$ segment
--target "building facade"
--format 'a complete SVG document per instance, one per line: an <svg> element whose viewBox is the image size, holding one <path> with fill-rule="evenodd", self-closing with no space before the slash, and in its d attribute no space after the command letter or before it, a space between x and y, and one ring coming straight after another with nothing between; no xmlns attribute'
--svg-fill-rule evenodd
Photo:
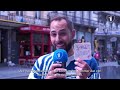
<svg viewBox="0 0 120 90"><path fill-rule="evenodd" d="M20 44L18 38L17 40L19 33L20 35L20 31L19 28L21 27L30 26L28 25L39 26L48 26L48 22L46 13L48 12L45 11L0 11L0 63L5 63L3 62L11 61L15 63L18 63L19 61L20 51L19 53L20 49ZM22 36L21 36L21 37L25 38Z"/></svg>
<svg viewBox="0 0 120 90"><path fill-rule="evenodd" d="M99 50L101 55L101 59L107 58L109 60L114 60L116 55L117 51L120 51L120 12L118 11L96 11L96 12L98 15L98 29L97 27L95 34L95 38L96 36L99 44Z"/></svg>
<svg viewBox="0 0 120 90"><path fill-rule="evenodd" d="M94 33L96 29L98 26L98 14L94 11L0 11L0 63L3 63L10 60L15 63L19 63L19 59L21 55L26 54L26 55L31 54L27 52L30 50L26 49L26 50L23 54L22 51L24 51L20 48L22 48L20 42L18 38L22 36L22 43L26 40L23 40L27 38L27 34L23 35L22 32L21 34L20 27L26 27L33 26L37 27L46 26L44 27L49 26L49 22L52 17L57 14L60 15L64 15L68 17L73 23L74 27L76 31L75 37L74 40L75 42L79 42L83 37L86 42L90 42L91 43L92 53L94 52ZM31 49L32 53L34 51L34 54L36 54L35 52L38 51L33 48ZM30 31L28 29L24 28L24 33L29 32L25 31L26 30ZM40 37L37 35L35 39L36 40ZM32 36L31 38L28 38L28 40L30 39L32 42ZM37 32L41 33L39 31L38 28L35 30L38 30ZM44 44L37 44L39 46ZM31 44L30 45L34 47L31 42ZM42 49L42 53L43 51L45 49ZM52 52L52 48L51 46L51 50ZM42 38L44 36L43 34ZM20 34L21 36L19 36ZM31 56L32 58L32 55Z"/></svg>

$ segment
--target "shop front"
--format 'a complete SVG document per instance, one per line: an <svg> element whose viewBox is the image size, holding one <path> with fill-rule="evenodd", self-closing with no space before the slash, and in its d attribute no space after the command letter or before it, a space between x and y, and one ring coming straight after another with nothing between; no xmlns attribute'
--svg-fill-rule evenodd
<svg viewBox="0 0 120 90"><path fill-rule="evenodd" d="M41 56L45 54L47 54L51 52L51 46L49 32L49 27L45 26L37 26L32 25L25 27L21 27L17 36L17 39L19 43L19 64L25 64L27 62L31 64L35 64L33 63Z"/></svg>

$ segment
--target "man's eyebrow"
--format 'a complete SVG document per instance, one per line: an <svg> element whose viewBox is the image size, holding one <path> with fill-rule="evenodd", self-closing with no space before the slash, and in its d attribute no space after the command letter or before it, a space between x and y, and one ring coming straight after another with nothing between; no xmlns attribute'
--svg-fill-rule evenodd
<svg viewBox="0 0 120 90"><path fill-rule="evenodd" d="M66 29L62 29L59 31L66 31Z"/></svg>
<svg viewBox="0 0 120 90"><path fill-rule="evenodd" d="M65 29L61 29L60 32L65 32L67 30ZM51 31L52 32L56 32L53 28Z"/></svg>

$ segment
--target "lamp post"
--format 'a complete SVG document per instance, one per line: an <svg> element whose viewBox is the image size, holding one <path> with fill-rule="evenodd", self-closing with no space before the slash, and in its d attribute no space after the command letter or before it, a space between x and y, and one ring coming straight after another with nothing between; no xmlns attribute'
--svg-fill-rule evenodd
<svg viewBox="0 0 120 90"><path fill-rule="evenodd" d="M104 56L106 60L107 59L108 53L107 48L108 36L109 30L113 28L110 26L108 27L110 28L106 28L106 25L105 28L104 27L103 31L105 35L105 41L106 43L105 52Z"/></svg>

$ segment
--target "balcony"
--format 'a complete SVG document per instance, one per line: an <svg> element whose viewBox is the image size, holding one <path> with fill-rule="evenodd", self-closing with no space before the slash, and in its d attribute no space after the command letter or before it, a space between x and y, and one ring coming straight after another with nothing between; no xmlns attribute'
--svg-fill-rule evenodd
<svg viewBox="0 0 120 90"><path fill-rule="evenodd" d="M48 20L47 19L39 18L41 19L36 19L32 17L28 16L18 16L12 13L12 14L5 15L1 14L0 17L0 26L3 27L19 27L29 25L38 25L47 26L48 24Z"/></svg>
<svg viewBox="0 0 120 90"><path fill-rule="evenodd" d="M50 13L49 14L49 19L51 20L54 16L58 15L59 16L64 16L68 17L69 20L75 24L77 24L85 26L89 26L97 28L98 26L98 22L90 19L86 19L81 17L78 17L70 15L65 15L62 13L56 13L52 12Z"/></svg>
<svg viewBox="0 0 120 90"><path fill-rule="evenodd" d="M119 16L118 17L120 16L120 12L118 11L97 11L98 14L102 13L101 14L103 13L107 15Z"/></svg>

